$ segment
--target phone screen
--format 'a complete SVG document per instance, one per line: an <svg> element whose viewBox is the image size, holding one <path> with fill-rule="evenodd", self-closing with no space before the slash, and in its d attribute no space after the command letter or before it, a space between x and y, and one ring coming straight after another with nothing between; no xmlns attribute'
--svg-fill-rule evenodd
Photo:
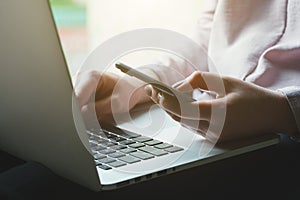
<svg viewBox="0 0 300 200"><path fill-rule="evenodd" d="M194 101L191 94L189 92L189 94L181 92L153 78L125 64L120 62L119 62L115 64L116 68L117 68L122 71L122 72L135 77L145 82L146 83L150 84L156 89L168 95L176 97L180 97L184 99L186 101Z"/></svg>

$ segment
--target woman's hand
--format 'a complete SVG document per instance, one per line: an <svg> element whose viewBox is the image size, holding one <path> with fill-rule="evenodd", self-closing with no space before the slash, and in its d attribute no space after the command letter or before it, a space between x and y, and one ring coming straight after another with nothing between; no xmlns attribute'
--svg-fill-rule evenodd
<svg viewBox="0 0 300 200"><path fill-rule="evenodd" d="M111 120L114 113L118 114L122 113L127 112L137 104L141 101L142 95L146 96L142 86L145 84L141 82L128 76L126 76L123 78L116 74L109 72L104 73L99 71L94 70L86 71L82 71L77 73L75 77L75 93L77 97L83 116L87 116L90 111L95 110L98 120L105 120L103 121Z"/></svg>
<svg viewBox="0 0 300 200"><path fill-rule="evenodd" d="M150 86L146 86L145 89L154 102L159 104L162 108L166 110L173 119L179 122L184 126L202 135L210 140L218 139L218 142L222 142L236 139L240 139L266 133L285 133L292 136L297 132L296 124L291 110L285 97L281 92L271 90L231 77L221 77L217 74L206 72L195 72L175 87L178 90L187 92L196 89L208 90L216 94L215 98L208 100L200 100L189 102L163 94L161 94ZM220 129L219 134L217 128L222 121L223 116L224 127ZM219 110L220 115L212 115L212 110L217 114Z"/></svg>

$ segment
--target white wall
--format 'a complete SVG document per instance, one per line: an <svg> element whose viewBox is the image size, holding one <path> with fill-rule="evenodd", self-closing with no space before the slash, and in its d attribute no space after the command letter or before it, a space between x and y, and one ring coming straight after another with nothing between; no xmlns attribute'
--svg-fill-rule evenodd
<svg viewBox="0 0 300 200"><path fill-rule="evenodd" d="M87 3L88 35L89 49L92 50L106 40L120 33L131 30L141 28L160 28L169 29L189 36L193 29L199 14L202 4L202 0L89 0ZM156 56L155 52L136 52L135 55L129 55L127 56L131 63L138 60L145 59Z"/></svg>
<svg viewBox="0 0 300 200"><path fill-rule="evenodd" d="M164 28L173 30L185 34L190 34L198 16L202 4L202 0L89 0L87 3L88 22L89 38L91 48L95 47L105 40L116 34L138 28Z"/></svg>

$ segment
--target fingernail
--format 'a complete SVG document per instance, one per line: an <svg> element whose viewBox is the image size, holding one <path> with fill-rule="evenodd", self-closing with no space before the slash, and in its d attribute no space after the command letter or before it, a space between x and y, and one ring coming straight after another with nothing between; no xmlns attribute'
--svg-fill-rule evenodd
<svg viewBox="0 0 300 200"><path fill-rule="evenodd" d="M148 85L144 87L144 89L145 91L148 96L152 96L152 90L151 86Z"/></svg>
<svg viewBox="0 0 300 200"><path fill-rule="evenodd" d="M159 92L157 95L158 100L161 100L162 98L162 94Z"/></svg>

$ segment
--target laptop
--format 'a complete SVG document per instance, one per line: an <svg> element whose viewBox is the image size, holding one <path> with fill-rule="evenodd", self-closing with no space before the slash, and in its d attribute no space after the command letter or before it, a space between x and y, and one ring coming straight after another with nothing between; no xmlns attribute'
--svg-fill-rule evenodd
<svg viewBox="0 0 300 200"><path fill-rule="evenodd" d="M155 105L141 105L134 110L130 120L125 120L117 126L104 124L99 128L88 127L82 116L73 92L72 82L57 32L48 0L2 0L0 4L0 24L1 28L0 41L0 64L1 68L0 89L1 96L0 101L0 149L27 161L35 161L44 165L57 174L94 191L109 190L134 184L172 173L251 151L278 143L278 137L273 134L221 146L211 144L201 137L182 127Z"/></svg>

